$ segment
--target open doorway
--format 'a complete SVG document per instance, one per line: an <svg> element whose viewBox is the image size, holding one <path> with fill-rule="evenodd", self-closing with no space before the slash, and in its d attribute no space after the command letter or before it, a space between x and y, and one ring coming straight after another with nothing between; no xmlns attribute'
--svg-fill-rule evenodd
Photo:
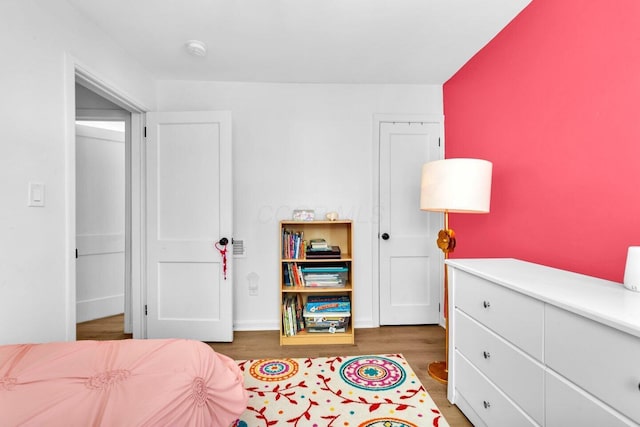
<svg viewBox="0 0 640 427"><path fill-rule="evenodd" d="M104 118L103 113L118 114L111 110L117 109L129 122L125 126L125 284L124 331L131 331L132 338L146 338L146 325L144 311L144 265L145 253L143 243L145 239L143 205L145 199L144 176L144 117L149 108L80 63L77 59L69 55L65 58L65 105L66 159L65 172L66 181L65 198L66 202L65 211L66 224L65 261L67 303L65 307L66 313L66 335L68 340L75 340L77 331L76 264L76 148L76 118L86 120L113 121L112 117ZM76 105L76 91L85 91L95 94L94 100L100 99L100 105ZM104 109L105 101L111 103L110 107Z"/></svg>
<svg viewBox="0 0 640 427"><path fill-rule="evenodd" d="M76 184L76 323L124 314L122 329L125 333L131 333L130 232L130 205L129 201L130 169L131 113L84 87L76 83L76 166L75 170Z"/></svg>

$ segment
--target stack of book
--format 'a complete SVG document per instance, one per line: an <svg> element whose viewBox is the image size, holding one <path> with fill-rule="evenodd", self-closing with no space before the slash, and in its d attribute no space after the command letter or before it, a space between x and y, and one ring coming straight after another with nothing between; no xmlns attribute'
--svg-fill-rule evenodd
<svg viewBox="0 0 640 427"><path fill-rule="evenodd" d="M325 239L313 239L309 241L309 244L306 248L306 257L309 259L339 259L341 256L341 252L339 246L332 246L327 243Z"/></svg>
<svg viewBox="0 0 640 427"><path fill-rule="evenodd" d="M301 294L286 294L283 299L283 309L282 313L283 321L282 323L283 327L283 334L287 336L293 336L300 332L305 330L305 324L303 316L303 307Z"/></svg>
<svg viewBox="0 0 640 427"><path fill-rule="evenodd" d="M328 333L345 332L351 315L350 301L348 296L320 296L310 295L304 307L303 316L307 332L312 333Z"/></svg>
<svg viewBox="0 0 640 427"><path fill-rule="evenodd" d="M312 239L309 241L309 245L308 249L311 250L326 250L329 246L326 240L322 238L315 238L317 239Z"/></svg>

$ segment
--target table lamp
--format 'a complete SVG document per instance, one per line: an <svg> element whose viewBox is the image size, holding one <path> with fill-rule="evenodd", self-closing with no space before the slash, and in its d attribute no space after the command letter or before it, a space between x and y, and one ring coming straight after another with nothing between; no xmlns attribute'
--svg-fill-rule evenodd
<svg viewBox="0 0 640 427"><path fill-rule="evenodd" d="M454 251L456 243L455 233L449 226L449 213L489 213L490 205L492 163L486 160L466 158L456 158L429 162L423 165L422 171L420 209L425 211L438 212L444 213L444 227L438 234L437 245L443 251L445 260L449 257L449 253ZM448 379L447 359L449 351L448 346L448 281L447 268L445 264L444 269L444 304L445 332L445 361L429 363L428 370L431 377L443 383L447 383Z"/></svg>

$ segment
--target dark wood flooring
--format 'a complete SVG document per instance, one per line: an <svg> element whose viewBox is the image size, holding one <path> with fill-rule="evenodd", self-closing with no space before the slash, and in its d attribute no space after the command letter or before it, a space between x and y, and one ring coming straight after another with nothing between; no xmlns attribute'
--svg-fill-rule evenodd
<svg viewBox="0 0 640 427"><path fill-rule="evenodd" d="M288 357L314 357L396 353L401 353L409 363L448 422L453 427L467 427L472 425L456 406L449 403L446 397L446 386L432 379L427 372L427 366L430 361L441 360L444 356L444 329L438 326L428 325L424 326L389 326L356 330L356 345L346 345L280 346L278 331L236 331L232 343L209 343L214 350L237 360ZM106 340L129 339L132 335L123 333L123 317L120 315L77 324L77 340Z"/></svg>

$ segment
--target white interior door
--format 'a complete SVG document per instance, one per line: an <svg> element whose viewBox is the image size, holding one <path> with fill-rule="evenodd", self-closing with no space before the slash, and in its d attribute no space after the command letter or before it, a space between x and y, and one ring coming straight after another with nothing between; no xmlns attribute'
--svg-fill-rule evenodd
<svg viewBox="0 0 640 427"><path fill-rule="evenodd" d="M148 338L186 338L204 341L233 341L232 266L230 252L226 258L226 277L224 260L214 244L224 237L231 241L232 225L231 116L230 112L161 112L147 114L147 284L146 317Z"/></svg>
<svg viewBox="0 0 640 427"><path fill-rule="evenodd" d="M405 123L381 122L380 127L380 148L379 201L380 205L379 232L379 252L380 325L431 324L439 322L439 305L442 289L443 256L435 243L442 215L419 211L421 171L423 163L443 158L443 150L440 146L442 123Z"/></svg>

